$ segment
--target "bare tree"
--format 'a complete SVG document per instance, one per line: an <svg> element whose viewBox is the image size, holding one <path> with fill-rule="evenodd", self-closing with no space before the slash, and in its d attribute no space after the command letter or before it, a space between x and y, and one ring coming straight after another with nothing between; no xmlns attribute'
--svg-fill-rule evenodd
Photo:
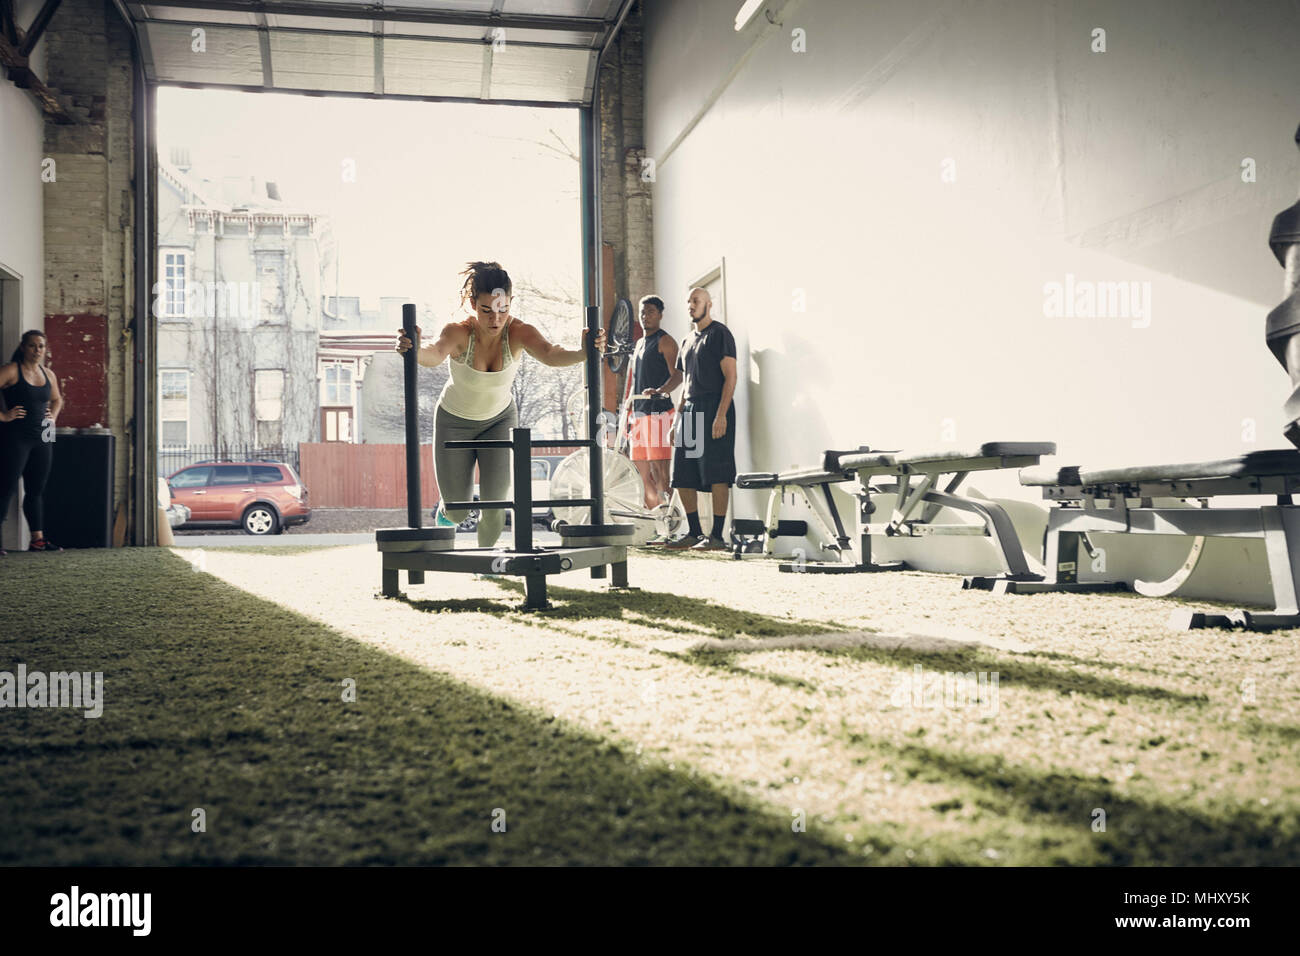
<svg viewBox="0 0 1300 956"><path fill-rule="evenodd" d="M535 363L527 363L519 372L515 385L515 393L519 408L521 425L559 434L564 440L573 437L566 412L570 397L585 387L581 366L554 368ZM581 328L582 307L574 290L558 284L546 289L541 288L532 277L525 277L515 282L514 292L518 306L516 314L525 321L536 326L548 340L575 348L574 331Z"/></svg>

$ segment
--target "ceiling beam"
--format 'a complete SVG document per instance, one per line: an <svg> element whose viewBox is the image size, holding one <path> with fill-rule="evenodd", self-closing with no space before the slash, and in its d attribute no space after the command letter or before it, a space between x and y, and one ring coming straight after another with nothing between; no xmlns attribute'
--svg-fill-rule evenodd
<svg viewBox="0 0 1300 956"><path fill-rule="evenodd" d="M61 0L45 0L45 2L28 29L18 52L24 57L30 56L36 44L44 32L55 12L59 7Z"/></svg>
<svg viewBox="0 0 1300 956"><path fill-rule="evenodd" d="M200 10L220 10L257 14L389 21L474 26L490 29L494 27L595 33L604 35L613 23L600 18L401 8L386 8L358 3L314 2L310 0L188 0L165 0L164 6Z"/></svg>
<svg viewBox="0 0 1300 956"><path fill-rule="evenodd" d="M378 36L384 27L383 21L376 21L372 30L360 25L355 30L335 28L316 28L296 26L278 26L268 28L277 33L319 36L341 36L367 38ZM434 36L396 32L383 32L382 36L387 39L448 44L480 45L488 41L478 37L462 37ZM175 19L157 20L150 19L137 22L145 25L154 24L183 27L211 28L218 25L224 30L253 31L263 29L257 24L215 24L209 21ZM572 51L584 51L599 49L599 45L536 41L532 40L511 40L511 45L516 47Z"/></svg>
<svg viewBox="0 0 1300 956"><path fill-rule="evenodd" d="M31 70L28 57L24 56L5 37L0 37L0 64L8 73L9 78L17 88L28 90L38 102L45 114L61 124L72 124L75 120L64 108L55 95Z"/></svg>
<svg viewBox="0 0 1300 956"><path fill-rule="evenodd" d="M19 44L14 16L12 0L0 0L0 35L12 45Z"/></svg>
<svg viewBox="0 0 1300 956"><path fill-rule="evenodd" d="M155 80L151 83L163 87L189 89L221 89L256 93L269 92L280 94L300 95L325 98L330 97L403 100L408 101L480 104L482 100L477 97L386 93L381 96L372 92L317 90L281 87L269 91L258 85L237 84L205 81L196 82L169 80ZM583 104L578 100L533 100L506 98L493 98L490 103L500 105L546 108L576 108Z"/></svg>

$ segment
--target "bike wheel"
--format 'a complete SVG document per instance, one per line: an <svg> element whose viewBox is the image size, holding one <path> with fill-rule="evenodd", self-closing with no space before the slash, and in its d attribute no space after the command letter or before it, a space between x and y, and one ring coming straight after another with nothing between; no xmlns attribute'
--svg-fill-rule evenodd
<svg viewBox="0 0 1300 956"><path fill-rule="evenodd" d="M656 532L662 537L675 538L685 533L687 528L687 521L684 509L675 495L669 502L658 505L651 512L655 520Z"/></svg>
<svg viewBox="0 0 1300 956"><path fill-rule="evenodd" d="M625 456L608 449L603 449L604 505L606 523L629 523L637 516L645 514L644 503L644 486L635 468ZM550 482L550 494L553 499L578 498L590 498L589 450L584 448L568 456L557 465ZM591 510L588 506L554 507L555 517L569 524L590 524Z"/></svg>

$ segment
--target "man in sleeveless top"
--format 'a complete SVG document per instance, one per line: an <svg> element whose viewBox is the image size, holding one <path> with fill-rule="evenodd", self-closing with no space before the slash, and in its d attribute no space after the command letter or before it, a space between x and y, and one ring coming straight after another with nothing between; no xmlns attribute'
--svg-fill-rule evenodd
<svg viewBox="0 0 1300 956"><path fill-rule="evenodd" d="M663 387L653 392L667 395L681 383L686 382L669 439L674 446L671 485L678 490L688 523L687 536L664 546L671 549L728 550L723 534L730 489L736 476L735 453L736 418L733 397L737 383L736 344L730 329L711 317L711 296L703 288L694 288L688 297L688 311L694 327L681 346L672 376ZM706 537L700 525L697 506L699 492L712 493L713 526Z"/></svg>
<svg viewBox="0 0 1300 956"><path fill-rule="evenodd" d="M52 464L55 422L63 404L57 377L45 367L46 339L40 331L32 330L25 333L10 362L0 368L0 393L4 400L4 409L0 414L0 525L7 515L10 502L22 477L24 491L22 506L31 534L30 551L59 551L63 549L45 539L43 495Z"/></svg>
<svg viewBox="0 0 1300 956"><path fill-rule="evenodd" d="M646 296L640 300L640 321L645 334L637 343L632 359L627 391L631 406L628 422L630 458L641 477L645 490L645 507L651 510L671 497L669 466L672 455L672 446L668 438L674 414L671 396L655 392L668 383L679 352L675 340L662 330L663 302L658 296Z"/></svg>
<svg viewBox="0 0 1300 956"><path fill-rule="evenodd" d="M472 497L475 465L479 472L480 497L486 501L509 498L511 480L509 449L446 449L444 443L450 440L508 440L519 419L511 388L524 352L548 367L567 367L583 362L586 348L568 349L549 342L537 328L509 315L512 285L507 272L496 262L473 262L461 274L467 276L460 297L469 313L465 319L445 325L435 341L419 346L418 364L435 367L447 359L451 373L435 408L434 454L435 474L442 501L469 501ZM505 511L485 508L477 525L478 546L493 548L504 526ZM468 517L467 510L445 510L440 502L436 517L439 524L458 524ZM400 328L396 349L400 354L413 346ZM604 351L606 334L602 328L596 337L596 350Z"/></svg>

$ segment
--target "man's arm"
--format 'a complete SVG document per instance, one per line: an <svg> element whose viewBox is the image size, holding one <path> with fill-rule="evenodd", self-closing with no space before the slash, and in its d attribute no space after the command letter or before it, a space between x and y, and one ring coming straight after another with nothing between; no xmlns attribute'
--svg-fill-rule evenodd
<svg viewBox="0 0 1300 956"><path fill-rule="evenodd" d="M673 390L681 384L682 380L681 372L677 368L677 363L679 351L676 341L667 335L660 337L659 349L670 370L669 379L657 390L664 395L670 395Z"/></svg>
<svg viewBox="0 0 1300 956"><path fill-rule="evenodd" d="M670 396L673 390L680 386L684 380L681 356L677 343L668 336L663 336L660 343L661 351L669 365L671 372L667 381L657 389L650 390L650 394L659 394ZM677 412L680 413L682 404L686 398L684 391L677 405Z"/></svg>
<svg viewBox="0 0 1300 956"><path fill-rule="evenodd" d="M726 356L721 359L720 367L724 378L723 389L719 403L718 410L713 424L712 437L716 439L720 438L725 434L727 422L726 417L737 383L737 365L735 357Z"/></svg>
<svg viewBox="0 0 1300 956"><path fill-rule="evenodd" d="M667 396L671 395L672 391L682 384L684 379L681 371L674 369L669 378L663 385L655 389L648 390L650 394L661 394Z"/></svg>

